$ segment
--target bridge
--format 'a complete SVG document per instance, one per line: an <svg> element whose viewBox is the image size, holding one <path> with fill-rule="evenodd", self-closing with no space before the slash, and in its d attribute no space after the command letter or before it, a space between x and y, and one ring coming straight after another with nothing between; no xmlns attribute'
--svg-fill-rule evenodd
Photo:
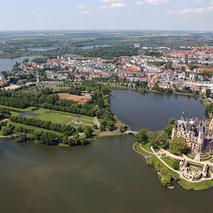
<svg viewBox="0 0 213 213"><path fill-rule="evenodd" d="M136 135L138 133L136 131L128 130L124 133L127 135Z"/></svg>

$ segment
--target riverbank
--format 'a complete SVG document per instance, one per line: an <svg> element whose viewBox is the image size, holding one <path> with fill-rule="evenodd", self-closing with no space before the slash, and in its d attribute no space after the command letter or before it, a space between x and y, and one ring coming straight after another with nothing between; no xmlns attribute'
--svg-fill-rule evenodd
<svg viewBox="0 0 213 213"><path fill-rule="evenodd" d="M186 96L190 97L199 98L199 95L197 95L193 93L186 93L178 91L174 91L170 94L165 93L167 92L163 92L156 90L152 89L138 88L130 87L121 85L117 85L109 84L110 89L113 90L129 90L137 92L141 93L139 94L151 93L165 95L175 95Z"/></svg>
<svg viewBox="0 0 213 213"><path fill-rule="evenodd" d="M169 159L161 158L157 156L155 152L153 152L152 148L148 145L142 145L136 142L133 146L133 150L137 153L145 158L148 165L147 159L150 157L154 157L154 160L162 165L164 165L164 168L169 170L175 179L176 179L177 183L185 189L188 190L196 190L196 191L209 189L209 188L213 187L213 179L209 180L197 181L190 181L185 178L176 170L171 167L172 165L172 161Z"/></svg>
<svg viewBox="0 0 213 213"><path fill-rule="evenodd" d="M101 131L97 133L94 137L94 138L98 138L109 137L120 136L125 135L119 131Z"/></svg>

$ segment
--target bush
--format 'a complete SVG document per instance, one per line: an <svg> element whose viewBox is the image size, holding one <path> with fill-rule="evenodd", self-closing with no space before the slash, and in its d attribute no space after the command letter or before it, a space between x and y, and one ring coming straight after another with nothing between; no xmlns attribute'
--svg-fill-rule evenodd
<svg viewBox="0 0 213 213"><path fill-rule="evenodd" d="M137 142L144 144L148 143L148 130L144 129L142 129L136 134L136 138Z"/></svg>
<svg viewBox="0 0 213 213"><path fill-rule="evenodd" d="M4 127L3 127L1 131L3 132L1 133L5 136L8 136L12 134L13 131L11 127L10 126L6 126Z"/></svg>

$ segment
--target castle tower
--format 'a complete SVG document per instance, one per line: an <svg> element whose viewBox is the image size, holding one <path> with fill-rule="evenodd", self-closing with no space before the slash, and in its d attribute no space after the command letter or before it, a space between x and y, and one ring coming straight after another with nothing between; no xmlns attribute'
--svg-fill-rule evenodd
<svg viewBox="0 0 213 213"><path fill-rule="evenodd" d="M200 152L203 150L204 146L205 132L205 127L202 123L199 130L198 139L198 141L197 142L200 147Z"/></svg>
<svg viewBox="0 0 213 213"><path fill-rule="evenodd" d="M173 139L176 135L177 133L177 126L176 122L174 126L173 126L171 138Z"/></svg>
<svg viewBox="0 0 213 213"><path fill-rule="evenodd" d="M209 124L208 132L208 136L209 138L213 138L213 120L212 118Z"/></svg>
<svg viewBox="0 0 213 213"><path fill-rule="evenodd" d="M202 152L204 148L205 132L205 125L201 122L200 126L199 131L197 142L197 146L195 152L195 158L193 158L197 161L200 161L201 153Z"/></svg>

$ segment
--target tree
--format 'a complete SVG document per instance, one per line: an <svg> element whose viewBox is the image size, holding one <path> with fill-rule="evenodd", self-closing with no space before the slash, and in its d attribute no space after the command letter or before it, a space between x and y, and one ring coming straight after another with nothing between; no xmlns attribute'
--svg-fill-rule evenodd
<svg viewBox="0 0 213 213"><path fill-rule="evenodd" d="M206 97L209 98L211 94L211 90L210 89L206 89Z"/></svg>
<svg viewBox="0 0 213 213"><path fill-rule="evenodd" d="M72 146L73 145L79 145L81 142L79 138L79 136L76 132L76 134L74 134L72 138L73 142Z"/></svg>
<svg viewBox="0 0 213 213"><path fill-rule="evenodd" d="M119 128L119 130L122 134L123 133L129 128L125 125L121 125Z"/></svg>
<svg viewBox="0 0 213 213"><path fill-rule="evenodd" d="M78 132L83 133L84 131L84 127L82 126L80 126L77 128Z"/></svg>
<svg viewBox="0 0 213 213"><path fill-rule="evenodd" d="M3 132L1 133L5 136L8 136L12 134L12 128L10 126L7 126L3 127L1 131Z"/></svg>
<svg viewBox="0 0 213 213"><path fill-rule="evenodd" d="M173 90L171 89L166 89L165 92L165 94L170 95L174 94L173 93Z"/></svg>
<svg viewBox="0 0 213 213"><path fill-rule="evenodd" d="M5 109L0 109L0 120L6 118L10 118L11 114L9 110Z"/></svg>
<svg viewBox="0 0 213 213"><path fill-rule="evenodd" d="M160 181L163 187L168 187L171 182L171 175L169 174L166 175L160 178Z"/></svg>
<svg viewBox="0 0 213 213"><path fill-rule="evenodd" d="M176 160L174 161L173 161L172 165L175 170L179 170L179 162L180 161Z"/></svg>
<svg viewBox="0 0 213 213"><path fill-rule="evenodd" d="M148 130L144 129L142 129L136 134L136 138L137 142L144 144L146 144L148 141Z"/></svg>
<svg viewBox="0 0 213 213"><path fill-rule="evenodd" d="M169 137L171 135L173 127L175 123L175 119L170 119L165 129L164 130L164 131Z"/></svg>
<svg viewBox="0 0 213 213"><path fill-rule="evenodd" d="M167 149L169 145L169 140L168 135L164 132L158 132L154 135L156 136L151 139L153 140L149 140L153 147L156 148L162 148Z"/></svg>
<svg viewBox="0 0 213 213"><path fill-rule="evenodd" d="M113 131L115 127L114 122L115 121L109 120L107 123L107 127L109 131Z"/></svg>
<svg viewBox="0 0 213 213"><path fill-rule="evenodd" d="M91 127L87 126L84 128L84 131L86 138L91 138L93 135L93 129Z"/></svg>
<svg viewBox="0 0 213 213"><path fill-rule="evenodd" d="M170 59L169 61L167 61L165 65L165 69L172 69L173 65L173 63Z"/></svg>
<svg viewBox="0 0 213 213"><path fill-rule="evenodd" d="M107 121L106 120L102 120L100 124L100 128L102 132L103 131L105 130L107 125Z"/></svg>
<svg viewBox="0 0 213 213"><path fill-rule="evenodd" d="M32 138L31 137L29 134L25 133L18 133L16 136L16 142L21 143L23 143L28 141Z"/></svg>
<svg viewBox="0 0 213 213"><path fill-rule="evenodd" d="M187 149L187 145L185 139L182 137L174 137L170 142L169 148L170 152L177 155L181 155L182 153L186 153Z"/></svg>

